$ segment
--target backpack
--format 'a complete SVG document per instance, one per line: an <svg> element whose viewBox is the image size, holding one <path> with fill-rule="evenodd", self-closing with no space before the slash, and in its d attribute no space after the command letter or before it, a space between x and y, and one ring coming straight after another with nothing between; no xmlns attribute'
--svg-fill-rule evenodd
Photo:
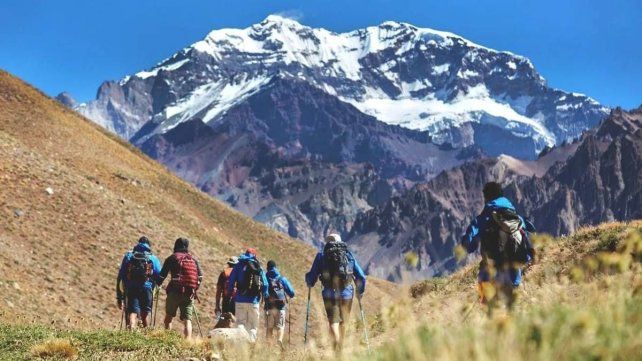
<svg viewBox="0 0 642 361"><path fill-rule="evenodd" d="M235 295L235 291L232 291L232 294L228 293L228 288L230 280L230 276L233 269L234 268L226 268L224 271L225 280L224 291L223 289L223 294L225 298L233 298Z"/></svg>
<svg viewBox="0 0 642 361"><path fill-rule="evenodd" d="M282 309L285 305L286 301L286 297L285 290L281 281L281 276L270 279L268 279L269 283L269 296L267 302L267 308L275 308Z"/></svg>
<svg viewBox="0 0 642 361"><path fill-rule="evenodd" d="M134 252L127 265L126 276L128 286L140 287L144 286L147 281L153 276L153 265L149 254L144 252Z"/></svg>
<svg viewBox="0 0 642 361"><path fill-rule="evenodd" d="M500 209L492 212L489 223L482 235L481 252L486 256L490 258L495 262L496 266L501 266L507 263L527 263L532 252L532 248L526 232L523 227L521 219L514 209Z"/></svg>
<svg viewBox="0 0 642 361"><path fill-rule="evenodd" d="M254 259L248 259L243 269L243 273L241 277L241 280L237 288L237 292L242 295L251 297L255 297L261 295L262 284L262 280L261 276L262 270L258 260Z"/></svg>
<svg viewBox="0 0 642 361"><path fill-rule="evenodd" d="M179 266L178 273L172 279L173 286L172 288L183 294L189 293L190 294L194 293L199 287L198 274L198 268L194 259L189 253L183 252L178 252L173 254L176 258Z"/></svg>
<svg viewBox="0 0 642 361"><path fill-rule="evenodd" d="M321 281L324 287L336 289L344 289L348 283L352 280L353 274L353 264L349 258L349 252L347 246L344 242L329 242L324 246L323 253L323 269L321 275Z"/></svg>

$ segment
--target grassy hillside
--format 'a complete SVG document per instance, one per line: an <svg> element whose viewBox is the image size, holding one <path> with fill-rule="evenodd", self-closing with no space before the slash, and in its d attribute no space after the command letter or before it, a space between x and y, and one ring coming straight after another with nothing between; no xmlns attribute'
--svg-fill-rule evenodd
<svg viewBox="0 0 642 361"><path fill-rule="evenodd" d="M315 250L257 223L204 194L172 174L127 143L110 134L7 73L0 71L0 245L0 322L17 325L43 324L60 329L115 329L121 317L115 305L115 277L122 257L142 234L151 237L155 251L163 259L171 253L174 240L181 235L191 239L192 251L201 261L205 274L199 309L205 327L211 327L216 277L228 256L238 254L247 246L256 247L264 261L275 259L284 273L293 281L301 297L294 299L293 332L298 336L303 330L304 294L303 274L310 266ZM368 308L377 309L397 287L388 283L374 280L369 290Z"/></svg>
<svg viewBox="0 0 642 361"><path fill-rule="evenodd" d="M467 267L449 278L431 280L414 285L407 297L370 318L369 327L373 351L368 353L361 339L360 329L356 330L345 353L345 359L386 360L642 360L642 221L628 224L611 224L585 229L573 236L559 239L539 238L539 261L528 270L524 289L520 289L517 303L512 313L499 306L489 315L488 308L477 303L474 266ZM175 334L157 331L147 334L126 334L110 331L62 331L36 326L0 327L0 353L11 359L29 357L57 347L84 358L172 359L189 356L210 359L216 354L226 359L322 360L331 355L327 350L316 349L314 343L305 349L298 338L294 346L282 356L261 344L254 350L244 350L240 355L229 350L221 354L206 342L186 343Z"/></svg>
<svg viewBox="0 0 642 361"><path fill-rule="evenodd" d="M388 340L378 348L375 357L363 357L369 360L424 360L428 354L432 360L642 360L642 221L628 224L616 223L584 229L572 236L556 239L545 237L536 238L539 247L538 262L527 270L524 286L518 292L518 300L513 313L501 307L492 310L478 304L475 283L475 267L470 265L448 279L435 279L414 285L411 290L412 300L409 305L390 311L382 327Z"/></svg>

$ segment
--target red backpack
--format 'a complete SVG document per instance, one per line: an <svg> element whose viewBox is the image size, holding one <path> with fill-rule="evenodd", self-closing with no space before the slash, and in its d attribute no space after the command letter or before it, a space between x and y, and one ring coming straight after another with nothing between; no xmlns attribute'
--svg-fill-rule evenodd
<svg viewBox="0 0 642 361"><path fill-rule="evenodd" d="M172 278L172 289L176 290L183 294L188 293L192 293L197 290L199 286L198 277L198 270L195 259L188 253L178 252L173 255L176 257L179 267L178 273Z"/></svg>

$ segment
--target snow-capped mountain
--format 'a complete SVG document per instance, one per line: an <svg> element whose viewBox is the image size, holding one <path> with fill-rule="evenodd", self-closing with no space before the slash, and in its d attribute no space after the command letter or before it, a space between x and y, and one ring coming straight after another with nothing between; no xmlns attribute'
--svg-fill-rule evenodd
<svg viewBox="0 0 642 361"><path fill-rule="evenodd" d="M224 29L212 31L205 38L182 50L150 69L114 82L106 82L100 87L96 100L76 107L79 112L128 139L134 137L141 143L154 134L163 134L185 121L198 118L209 125L215 124L227 111L264 87L275 77L291 77L304 81L386 123L428 132L435 143L449 143L456 148L477 144L489 155L504 153L531 159L542 149L577 137L585 130L595 126L609 111L587 96L549 88L527 58L477 45L455 34L394 22L343 33L307 27L293 20L278 16L270 16L261 22L244 29Z"/></svg>

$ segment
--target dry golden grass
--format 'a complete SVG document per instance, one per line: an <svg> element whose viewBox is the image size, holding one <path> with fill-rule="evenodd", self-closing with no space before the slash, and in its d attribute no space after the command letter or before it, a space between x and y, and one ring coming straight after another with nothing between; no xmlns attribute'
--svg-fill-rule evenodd
<svg viewBox="0 0 642 361"><path fill-rule="evenodd" d="M51 339L35 345L31 348L30 352L33 357L42 358L53 358L72 359L76 359L78 355L78 351L72 344L70 340L64 339Z"/></svg>
<svg viewBox="0 0 642 361"><path fill-rule="evenodd" d="M205 280L199 296L204 302L198 305L203 328L208 330L213 324L215 284L218 275L227 258L250 246L257 248L263 261L275 259L284 273L294 284L299 294L293 301L293 335L301 336L305 303L304 272L309 268L315 253L314 249L249 219L183 181L127 143L66 108L9 74L0 70L0 241L9 247L0 247L0 268L11 271L0 274L0 321L13 324L51 324L57 328L117 328L120 316L115 304L115 277L123 254L130 249L141 234L152 238L154 251L163 259L168 256L177 237L184 236L190 239L193 253L198 257L205 272ZM376 309L396 291L396 286L382 281L371 282L367 307ZM162 317L163 302L161 302L159 321ZM315 291L315 303L321 303ZM319 319L315 309L314 322ZM45 192L52 187L53 195Z"/></svg>

